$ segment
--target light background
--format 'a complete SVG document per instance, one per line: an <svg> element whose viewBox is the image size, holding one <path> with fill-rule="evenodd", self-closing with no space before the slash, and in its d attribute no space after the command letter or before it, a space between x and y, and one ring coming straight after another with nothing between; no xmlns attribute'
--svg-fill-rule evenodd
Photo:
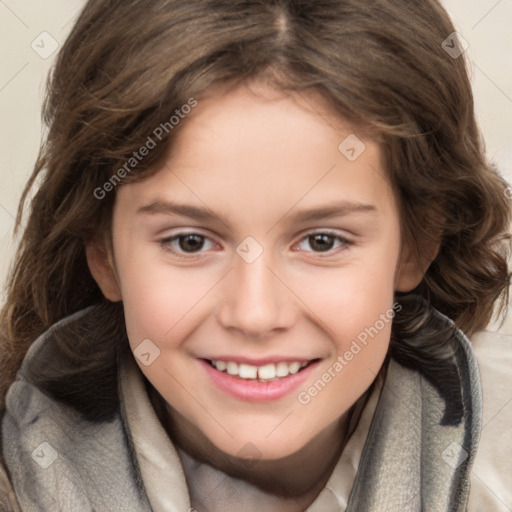
<svg viewBox="0 0 512 512"><path fill-rule="evenodd" d="M41 135L40 113L46 75L57 52L44 60L30 45L34 42L48 51L50 40L40 34L47 31L59 44L62 44L83 4L83 0L56 0L42 2L34 0L0 0L0 39L1 57L0 80L0 151L1 157L0 178L0 283L4 283L14 252L12 233L17 206L24 185L33 167L39 147ZM490 158L496 162L503 175L512 183L512 30L512 0L444 0L444 4L455 23L457 30L469 44L467 55L470 63L477 113ZM509 316L500 331L512 334L512 315ZM492 325L488 330L495 330L498 326Z"/></svg>

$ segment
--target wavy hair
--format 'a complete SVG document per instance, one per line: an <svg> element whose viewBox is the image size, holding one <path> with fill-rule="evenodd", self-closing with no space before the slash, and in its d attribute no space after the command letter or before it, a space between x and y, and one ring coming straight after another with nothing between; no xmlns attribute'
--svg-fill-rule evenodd
<svg viewBox="0 0 512 512"><path fill-rule="evenodd" d="M21 198L17 225L22 225L24 206L29 206L0 318L2 398L32 341L56 321L81 309L105 301L87 266L84 243L109 231L115 190L98 200L98 192L147 140L148 136L191 98L199 98L213 86L237 85L263 76L282 91L318 90L332 105L334 113L382 140L390 180L399 197L403 240L413 249L419 262L435 242L441 240L440 250L414 293L450 318L468 335L486 326L495 311L502 314L508 301L510 234L510 204L504 179L486 159L475 118L472 92L464 55L453 59L442 44L455 30L446 12L436 0L197 0L89 0L61 49L48 81L43 117L47 130L35 167ZM429 354L442 354L446 338L433 331L418 337L423 311L404 307L406 324L397 322L393 332L393 344L414 340L414 354L423 351L426 357L402 357L402 363L427 368L433 364ZM123 173L119 186L151 175L173 142L177 125L130 173ZM114 317L104 331L123 330L125 325Z"/></svg>

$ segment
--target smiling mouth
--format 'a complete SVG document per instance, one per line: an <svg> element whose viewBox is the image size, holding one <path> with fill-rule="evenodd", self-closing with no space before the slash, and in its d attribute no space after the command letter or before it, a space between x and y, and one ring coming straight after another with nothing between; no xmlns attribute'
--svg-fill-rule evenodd
<svg viewBox="0 0 512 512"><path fill-rule="evenodd" d="M244 381L260 382L264 383L278 381L300 372L315 362L319 361L319 359L314 359L309 361L303 362L294 361L288 362L271 363L260 366L258 366L230 361L214 360L204 359L208 364L218 371Z"/></svg>

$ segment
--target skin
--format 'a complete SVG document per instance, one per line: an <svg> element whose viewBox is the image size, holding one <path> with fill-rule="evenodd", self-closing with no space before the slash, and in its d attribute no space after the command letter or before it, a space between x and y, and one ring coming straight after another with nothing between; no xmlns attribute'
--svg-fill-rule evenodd
<svg viewBox="0 0 512 512"><path fill-rule="evenodd" d="M323 488L344 446L347 420L352 408L374 380L383 363L389 345L391 322L387 324L307 406L298 402L297 393L306 390L345 353L356 336L394 306L394 291L409 291L418 285L426 269L419 269L407 248L402 245L397 201L383 165L382 147L376 142L357 132L367 149L352 163L337 148L355 129L333 114L327 102L314 90L286 96L261 82L205 95L183 123L166 160L152 177L118 188L112 220L112 249L95 241L87 245L88 266L106 297L113 301L123 300L131 349L149 338L162 352L149 367L137 362L166 405L160 417L175 442L192 456L256 486L262 494L281 497L275 504L275 510L303 510ZM246 402L230 396L213 386L197 358L225 353L254 358L279 355L308 359L321 358L320 363L305 385L281 399L268 403ZM369 205L371 210L350 210L328 218L298 222L294 217L297 212L342 202ZM196 206L214 213L219 220L201 220L171 213L154 204L168 201ZM248 263L235 252L239 244L251 235L264 251L255 261ZM259 460L249 468L237 454L248 442L257 447ZM187 253L187 237L170 240L177 234L192 232L207 237L191 240L197 244ZM327 232L326 251L308 234Z"/></svg>

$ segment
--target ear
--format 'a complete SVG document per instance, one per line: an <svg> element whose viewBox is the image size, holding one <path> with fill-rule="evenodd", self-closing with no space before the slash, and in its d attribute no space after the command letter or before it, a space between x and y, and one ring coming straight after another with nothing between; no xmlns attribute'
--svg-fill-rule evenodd
<svg viewBox="0 0 512 512"><path fill-rule="evenodd" d="M92 240L86 243L86 257L89 269L93 277L100 288L104 296L109 300L113 302L121 301L122 297L113 262L110 252L101 244Z"/></svg>
<svg viewBox="0 0 512 512"><path fill-rule="evenodd" d="M395 291L402 292L409 292L416 288L421 282L430 265L437 255L440 247L440 241L427 250L425 255L417 256L411 249L409 245L405 244L402 249L400 258L396 274L395 285Z"/></svg>

